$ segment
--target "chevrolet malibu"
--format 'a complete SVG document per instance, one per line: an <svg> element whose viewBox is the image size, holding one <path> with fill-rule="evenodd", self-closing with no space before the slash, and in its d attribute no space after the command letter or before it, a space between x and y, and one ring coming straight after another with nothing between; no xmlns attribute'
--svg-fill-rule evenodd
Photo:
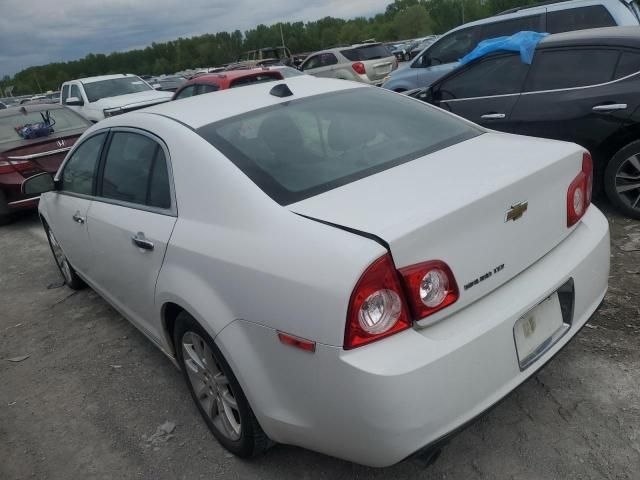
<svg viewBox="0 0 640 480"><path fill-rule="evenodd" d="M590 155L577 145L493 132L411 98L360 84L306 76L172 102L105 120L90 128L68 154L53 182L44 176L31 179L26 189L43 192L39 210L58 268L71 289L89 284L144 333L181 368L194 401L215 438L227 449L242 458L257 455L274 442L296 445L366 465L385 467L433 445L495 404L547 363L585 324L606 295L609 266L609 223L590 202L592 164Z"/></svg>

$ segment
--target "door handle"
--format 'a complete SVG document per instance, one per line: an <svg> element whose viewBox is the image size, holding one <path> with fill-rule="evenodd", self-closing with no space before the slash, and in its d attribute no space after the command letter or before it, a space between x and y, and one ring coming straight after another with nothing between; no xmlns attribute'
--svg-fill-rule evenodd
<svg viewBox="0 0 640 480"><path fill-rule="evenodd" d="M75 222L80 224L84 224L86 220L86 218L81 216L79 212L76 212L72 217L72 218Z"/></svg>
<svg viewBox="0 0 640 480"><path fill-rule="evenodd" d="M489 120L502 119L506 118L506 114L502 113L486 113L488 114L483 114L480 118L485 120Z"/></svg>
<svg viewBox="0 0 640 480"><path fill-rule="evenodd" d="M154 244L150 241L146 239L144 233L139 231L136 235L132 236L132 242L138 247L145 250L149 250L150 251L154 249Z"/></svg>
<svg viewBox="0 0 640 480"><path fill-rule="evenodd" d="M627 109L628 105L626 104L618 103L620 104L609 104L597 105L592 108L593 112L605 113L615 111L623 110Z"/></svg>

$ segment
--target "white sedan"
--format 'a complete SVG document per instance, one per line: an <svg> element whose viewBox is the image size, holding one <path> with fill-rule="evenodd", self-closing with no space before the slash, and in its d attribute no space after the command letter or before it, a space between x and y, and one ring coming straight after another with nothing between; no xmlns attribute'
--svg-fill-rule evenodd
<svg viewBox="0 0 640 480"><path fill-rule="evenodd" d="M437 442L495 404L552 358L592 316L606 294L609 268L609 235L607 219L590 202L592 167L589 153L573 144L495 133L416 100L362 84L301 76L276 84L268 83L196 97L108 119L89 129L70 152L55 179L53 190L42 194L39 211L60 271L71 289L88 284L130 320L182 369L192 396L213 434L226 449L245 458L259 453L273 442L292 444L371 466L388 466ZM24 186L28 191L48 191L46 178L35 177Z"/></svg>

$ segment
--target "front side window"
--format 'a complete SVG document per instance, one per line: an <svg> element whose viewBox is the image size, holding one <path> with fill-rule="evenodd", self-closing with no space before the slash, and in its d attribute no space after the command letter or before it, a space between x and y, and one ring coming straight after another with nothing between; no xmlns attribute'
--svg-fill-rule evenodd
<svg viewBox="0 0 640 480"><path fill-rule="evenodd" d="M304 98L251 112L204 126L197 130L198 134L223 153L260 188L280 204L287 205L391 168L479 135L481 131L462 120L414 100L381 89L358 88Z"/></svg>
<svg viewBox="0 0 640 480"><path fill-rule="evenodd" d="M626 51L622 52L616 68L615 79L620 78L636 73L640 71L640 53L636 52L630 52Z"/></svg>
<svg viewBox="0 0 640 480"><path fill-rule="evenodd" d="M523 84L530 66L522 62L519 55L505 55L497 57L489 58L471 65L465 70L440 84L434 88L434 93L438 92L438 100L445 100L489 96L518 93L522 91Z"/></svg>
<svg viewBox="0 0 640 480"><path fill-rule="evenodd" d="M429 66L456 62L472 50L478 44L478 33L479 27L472 27L466 29L454 32L444 37L435 43L427 50L423 56L423 66Z"/></svg>
<svg viewBox="0 0 640 480"><path fill-rule="evenodd" d="M533 64L531 73L527 82L526 91L541 91L577 87L604 83L612 79L618 58L619 52L615 50L595 49L569 49L567 50L544 50L536 53Z"/></svg>
<svg viewBox="0 0 640 480"><path fill-rule="evenodd" d="M64 85L62 89L62 97L64 103L69 96L69 85L67 84L68 85Z"/></svg>
<svg viewBox="0 0 640 480"><path fill-rule="evenodd" d="M317 68L321 66L321 62L319 54L306 60L302 66L302 70L307 70Z"/></svg>
<svg viewBox="0 0 640 480"><path fill-rule="evenodd" d="M87 83L83 85L89 102L94 102L103 98L106 98L153 90L149 85L137 76L132 75L124 77Z"/></svg>
<svg viewBox="0 0 640 480"><path fill-rule="evenodd" d="M101 133L91 137L78 146L65 166L61 177L62 183L61 190L67 192L88 195L92 195L93 191L93 185L98 162L106 134Z"/></svg>
<svg viewBox="0 0 640 480"><path fill-rule="evenodd" d="M125 202L162 208L170 208L169 184L166 161L163 150L157 142L144 135L128 132L115 132L112 137L105 161L104 171L99 192L102 197Z"/></svg>
<svg viewBox="0 0 640 480"><path fill-rule="evenodd" d="M611 15L605 7L601 5L590 6L575 8L547 12L547 26L546 31L550 33L558 33L577 30L603 27L616 26L616 23Z"/></svg>
<svg viewBox="0 0 640 480"><path fill-rule="evenodd" d="M78 99L79 100L83 100L82 95L80 89L78 85L72 84L70 90L70 97L74 97Z"/></svg>
<svg viewBox="0 0 640 480"><path fill-rule="evenodd" d="M215 84L201 84L200 87L199 94L204 94L214 92L219 90L219 86Z"/></svg>

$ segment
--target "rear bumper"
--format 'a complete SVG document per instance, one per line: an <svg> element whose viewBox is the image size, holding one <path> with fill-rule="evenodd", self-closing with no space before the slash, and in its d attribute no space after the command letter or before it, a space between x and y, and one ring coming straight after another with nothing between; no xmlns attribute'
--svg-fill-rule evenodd
<svg viewBox="0 0 640 480"><path fill-rule="evenodd" d="M593 314L606 294L609 270L609 234L607 221L599 210L592 206L579 226L557 247L521 274L473 304L428 328L406 331L374 344L349 351L319 344L314 355L279 344L273 330L246 321L236 321L222 331L216 340L236 373L263 428L276 441L293 444L359 463L379 467L388 466L445 437L494 405L533 374L571 340ZM569 280L573 279L575 292L572 324L568 332L524 371L520 370L513 337L513 325L525 313ZM231 352L252 352L245 355L235 355Z"/></svg>

